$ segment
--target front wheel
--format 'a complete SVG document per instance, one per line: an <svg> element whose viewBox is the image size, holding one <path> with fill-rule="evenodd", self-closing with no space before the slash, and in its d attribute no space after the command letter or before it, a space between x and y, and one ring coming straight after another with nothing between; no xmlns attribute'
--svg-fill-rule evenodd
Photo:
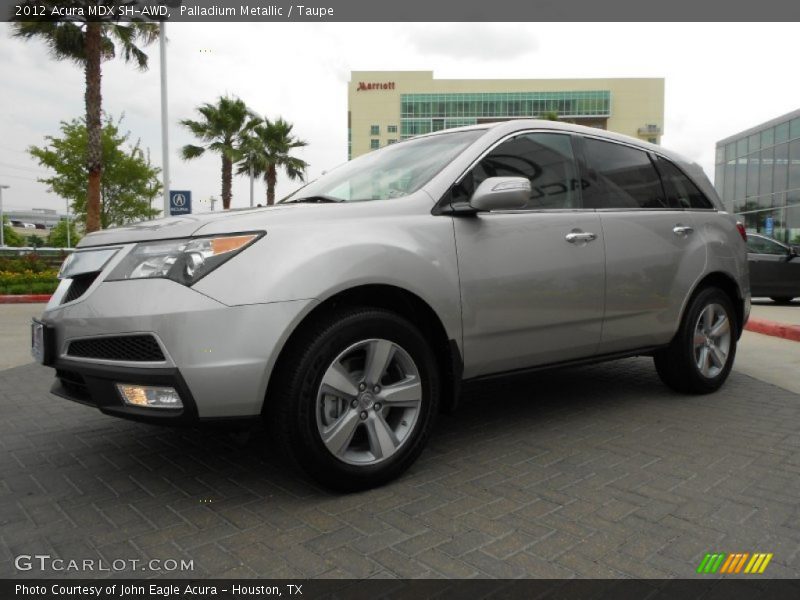
<svg viewBox="0 0 800 600"><path fill-rule="evenodd" d="M373 487L395 478L410 466L423 450L437 414L440 384L435 358L425 337L412 323L392 312L369 308L350 310L320 322L295 341L280 366L287 369L281 376L272 412L267 414L280 449L316 481L333 489L349 491Z"/></svg>
<svg viewBox="0 0 800 600"><path fill-rule="evenodd" d="M729 297L717 288L705 288L694 297L686 311L678 331L670 345L654 355L655 366L662 381L674 390L685 393L702 394L716 391L726 381L734 361L737 342L737 328L733 306Z"/></svg>

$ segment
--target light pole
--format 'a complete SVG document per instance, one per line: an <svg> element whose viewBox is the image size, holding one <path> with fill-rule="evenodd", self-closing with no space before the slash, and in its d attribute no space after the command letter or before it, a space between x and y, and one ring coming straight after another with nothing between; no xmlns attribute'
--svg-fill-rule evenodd
<svg viewBox="0 0 800 600"><path fill-rule="evenodd" d="M4 238L4 220L2 198L2 190L9 189L10 186L2 184L0 184L0 247L5 247Z"/></svg>
<svg viewBox="0 0 800 600"><path fill-rule="evenodd" d="M161 92L161 118L162 140L162 155L163 199L163 217L169 217L169 153L168 130L167 75L166 42L166 21L161 21L159 28L160 62Z"/></svg>
<svg viewBox="0 0 800 600"><path fill-rule="evenodd" d="M70 230L69 207L69 201L70 200L66 199L66 219L67 241L67 248L71 248Z"/></svg>
<svg viewBox="0 0 800 600"><path fill-rule="evenodd" d="M254 185L253 162L253 156L252 151L249 156L249 174L250 182L249 180L250 186L250 208L254 207Z"/></svg>

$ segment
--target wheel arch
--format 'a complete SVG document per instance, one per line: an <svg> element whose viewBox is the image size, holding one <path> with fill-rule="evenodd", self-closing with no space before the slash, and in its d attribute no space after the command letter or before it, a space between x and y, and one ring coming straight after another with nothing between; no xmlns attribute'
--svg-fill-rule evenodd
<svg viewBox="0 0 800 600"><path fill-rule="evenodd" d="M681 309L679 324L683 322L684 315L690 304L692 299L701 291L709 287L715 287L720 289L728 295L734 307L736 315L736 338L740 338L744 328L745 318L745 301L743 297L741 289L734 278L728 274L721 271L716 271L707 274L698 281L694 287L691 293L687 296Z"/></svg>
<svg viewBox="0 0 800 600"><path fill-rule="evenodd" d="M282 364L293 346L306 330L325 318L333 311L345 308L365 307L380 308L394 312L418 325L422 333L431 343L442 378L442 396L440 400L441 411L447 413L454 411L457 406L463 369L463 362L458 345L455 340L449 337L442 321L433 308L418 295L403 288L387 284L366 284L349 288L338 292L314 306L312 310L299 321L284 343L274 364L268 383L261 415L267 414L279 379L275 374L281 372Z"/></svg>

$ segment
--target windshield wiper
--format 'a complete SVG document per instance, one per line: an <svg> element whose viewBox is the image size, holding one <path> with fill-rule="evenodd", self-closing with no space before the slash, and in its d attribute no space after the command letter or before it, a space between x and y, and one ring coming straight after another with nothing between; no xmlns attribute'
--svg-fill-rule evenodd
<svg viewBox="0 0 800 600"><path fill-rule="evenodd" d="M327 195L316 195L300 198L287 200L281 203L283 204L296 203L336 203L343 202L343 199Z"/></svg>

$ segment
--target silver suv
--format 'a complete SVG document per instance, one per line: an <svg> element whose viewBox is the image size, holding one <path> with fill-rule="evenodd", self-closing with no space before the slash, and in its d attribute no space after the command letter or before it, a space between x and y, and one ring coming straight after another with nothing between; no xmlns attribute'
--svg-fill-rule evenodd
<svg viewBox="0 0 800 600"><path fill-rule="evenodd" d="M378 485L401 474L420 455L439 412L454 409L463 383L504 373L650 354L663 382L682 393L708 393L720 387L729 374L750 305L744 229L725 211L701 168L662 148L599 130L546 121L517 121L443 131L391 145L342 165L272 207L165 219L90 234L62 266L60 286L32 332L34 356L57 371L53 393L119 417L170 424L263 419L281 451L320 483L343 491Z"/></svg>

